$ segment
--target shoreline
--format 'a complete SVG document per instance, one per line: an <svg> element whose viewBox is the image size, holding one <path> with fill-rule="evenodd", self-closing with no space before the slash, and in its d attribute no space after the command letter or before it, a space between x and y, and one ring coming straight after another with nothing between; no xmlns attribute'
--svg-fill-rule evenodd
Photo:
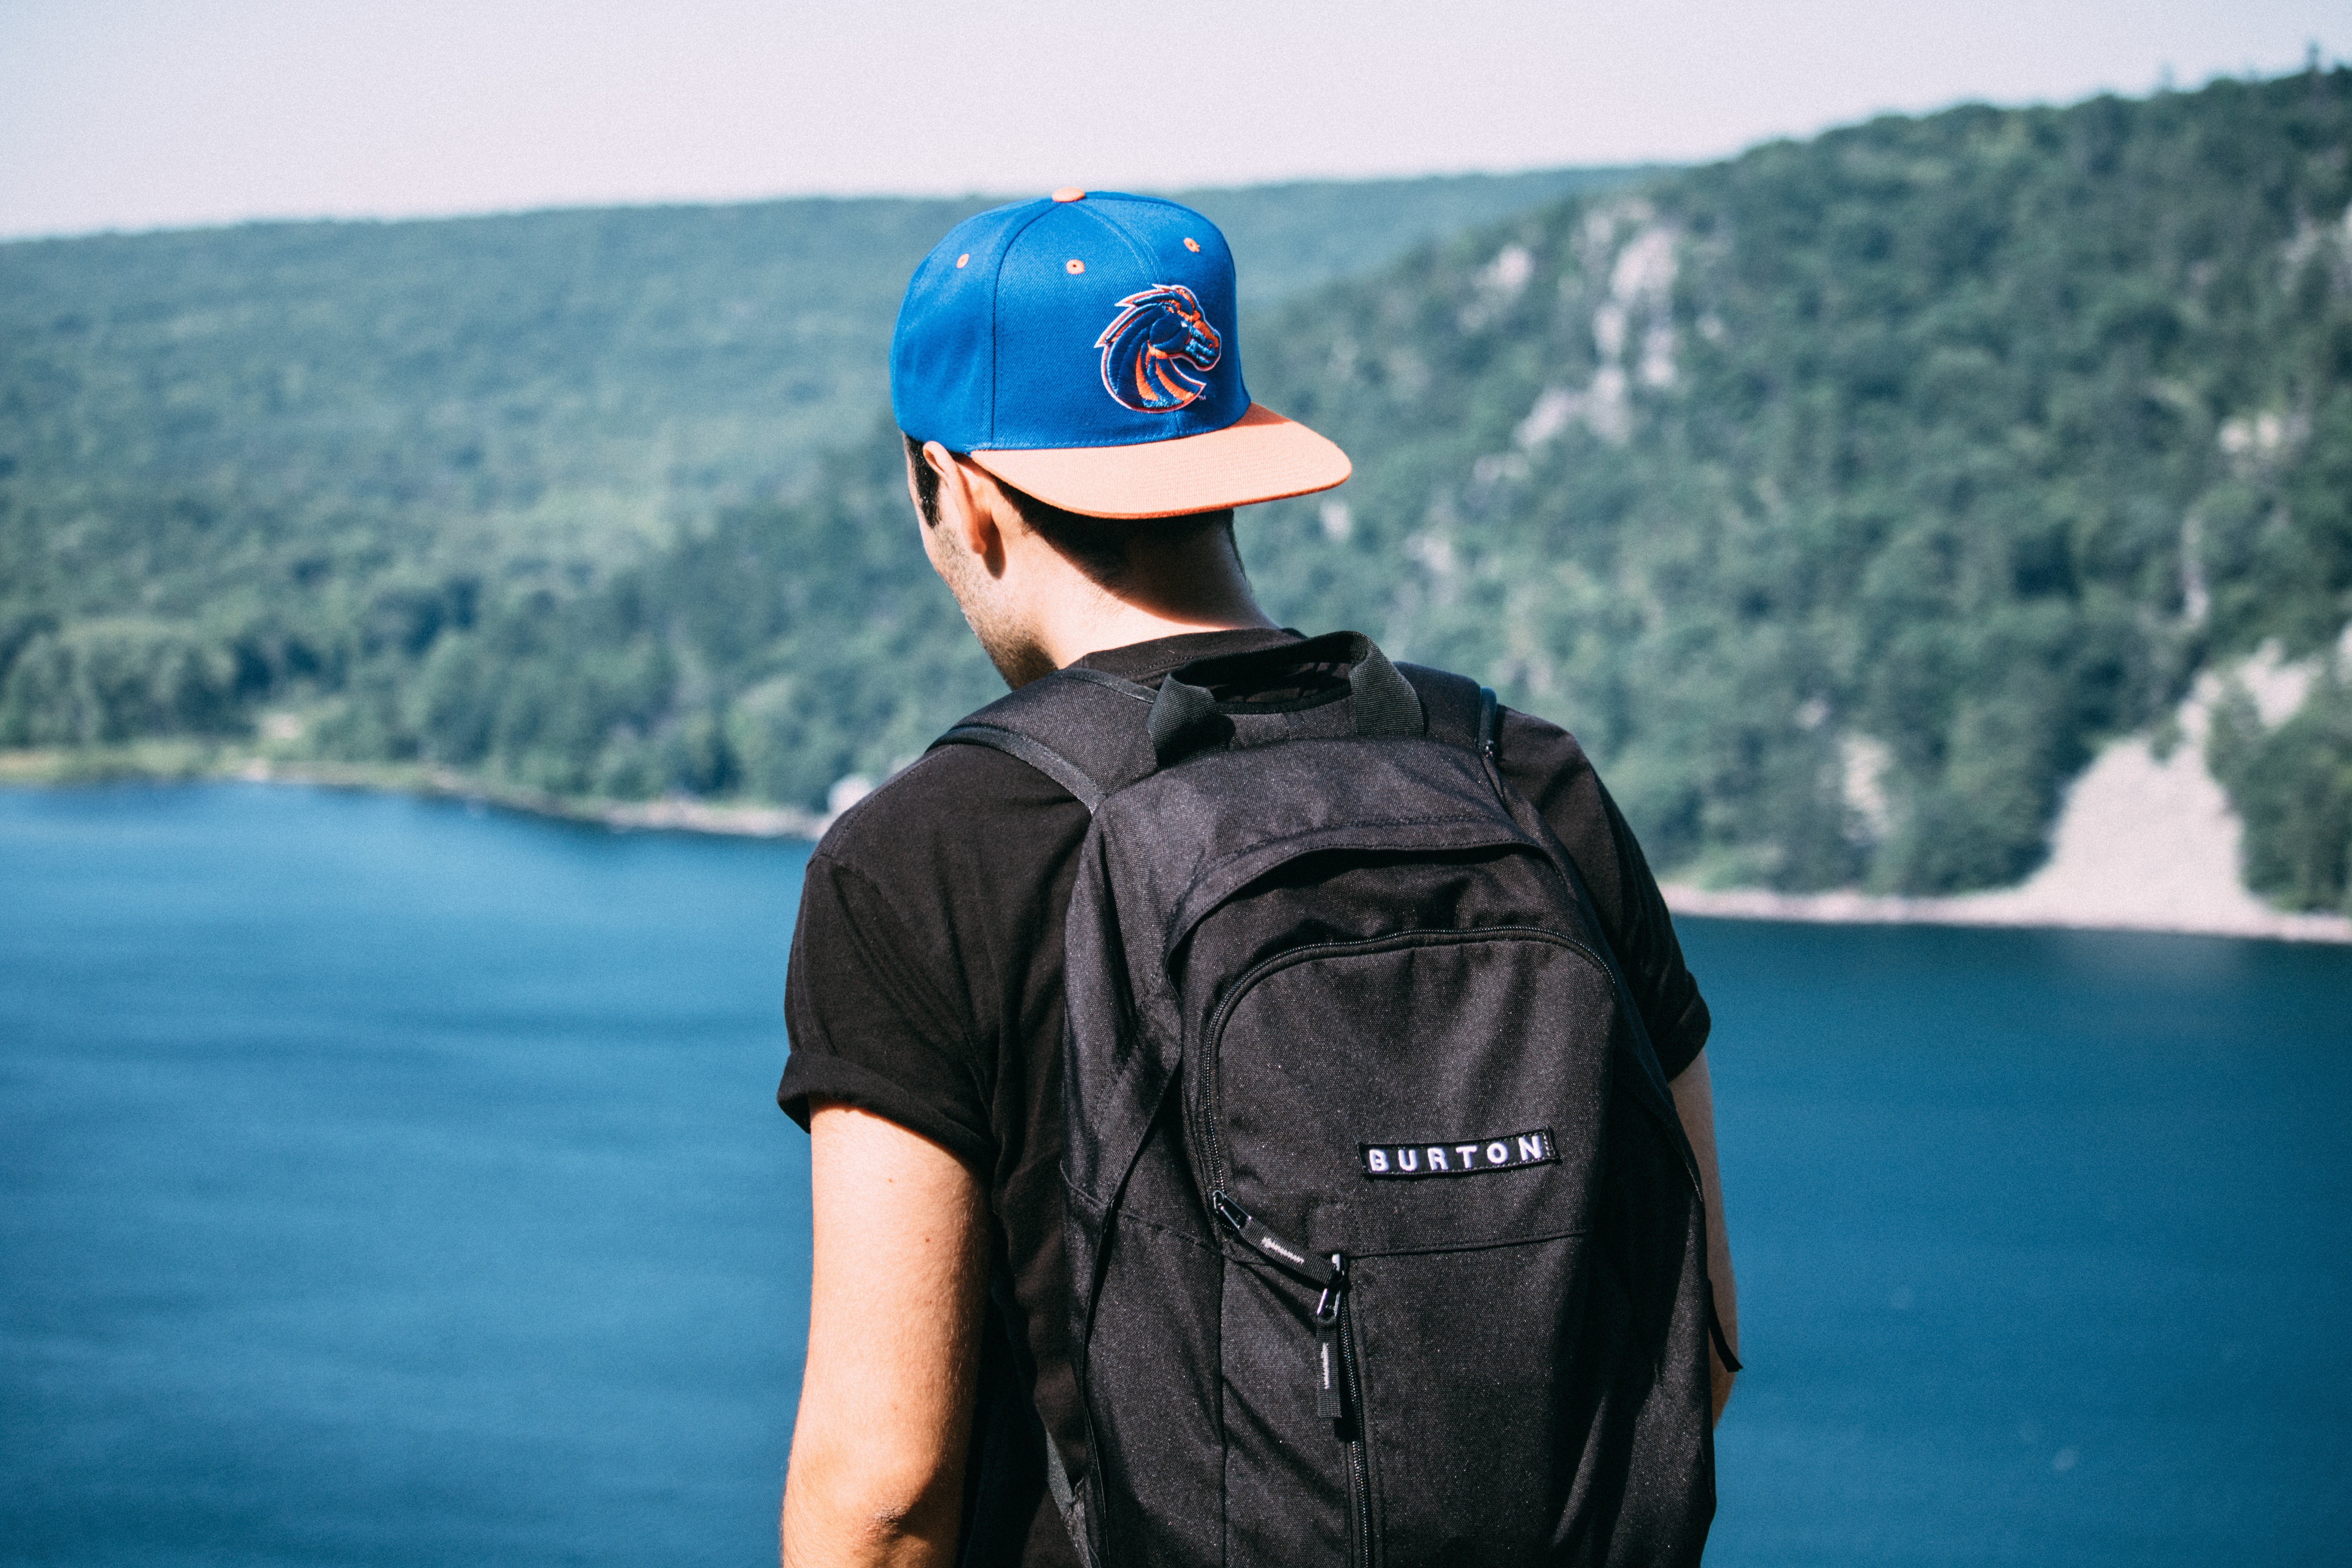
<svg viewBox="0 0 2352 1568"><path fill-rule="evenodd" d="M344 764L277 760L246 753L203 752L193 747L143 747L95 755L33 751L0 752L0 787L76 787L130 782L158 784L247 783L362 791L471 803L553 820L604 826L617 831L674 831L734 837L815 840L831 822L828 816L787 806L716 804L686 797L635 801L561 796L520 786L498 784L446 768L400 764Z"/></svg>
<svg viewBox="0 0 2352 1568"><path fill-rule="evenodd" d="M1849 889L1812 894L1790 894L1763 889L1710 889L1680 883L1661 883L1669 910L1677 916L1823 924L1894 925L2122 931L2245 938L2309 943L2352 944L2352 917L2323 913L2292 913L2272 910L2205 911L2168 910L2067 909L2062 904L2021 899L2021 889L2005 889L1959 896L1918 898L1868 894Z"/></svg>
<svg viewBox="0 0 2352 1568"><path fill-rule="evenodd" d="M2179 897L2188 889L2135 888L2126 879L2053 878L2053 866L2018 887L1956 896L1919 898L1868 894L1853 889L1797 895L1759 889L1712 889L1665 879L1660 885L1670 910L1679 916L1785 922L2137 931L2352 945L2352 916L2276 911L2236 888L2231 898ZM642 802L567 798L514 786L499 786L448 769L420 766L327 764L182 748L144 747L96 756L50 752L0 752L0 786L62 787L133 780L155 783L236 782L371 791L467 802L621 832L648 831L815 841L831 824L831 816L793 807L719 804L680 797Z"/></svg>
<svg viewBox="0 0 2352 1568"><path fill-rule="evenodd" d="M816 840L830 824L831 816L787 806L718 804L688 797L670 797L640 802L565 797L517 786L497 786L446 768L415 769L414 779L389 780L370 769L276 765L251 760L237 768L209 776L221 781L373 791L467 802L540 817L604 827L616 832L683 832L711 836Z"/></svg>

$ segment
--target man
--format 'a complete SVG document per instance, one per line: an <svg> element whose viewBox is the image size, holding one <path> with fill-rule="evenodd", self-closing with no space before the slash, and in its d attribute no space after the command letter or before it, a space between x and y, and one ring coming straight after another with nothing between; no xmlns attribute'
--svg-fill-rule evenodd
<svg viewBox="0 0 2352 1568"><path fill-rule="evenodd" d="M782 1517L782 1559L792 1568L985 1560L1067 1566L1077 1557L1052 1497L1055 1469L1084 1478L1087 1433L1071 1367L1061 1184L1065 929L1089 808L1047 773L1002 751L956 744L936 749L843 816L811 858L793 950L786 1005L793 1046L779 1100L811 1132L814 1245L809 1353ZM911 281L893 346L893 395L924 551L1012 688L1071 667L1147 686L1197 659L1277 649L1295 640L1257 605L1233 541L1234 507L1330 488L1348 477L1348 459L1325 439L1251 403L1240 374L1230 255L1213 225L1171 202L1070 189L971 219L942 240ZM1736 1351L1736 1319L1715 1166L1703 1005L1639 849L1572 738L1537 719L1502 716L1501 773L1543 816L1576 863L1645 1025L1703 1179L1709 1269L1726 1352ZM1051 1461L974 1469L975 1426L1031 1398L1054 1447ZM1713 1415L1729 1393L1730 1368L1713 1361Z"/></svg>

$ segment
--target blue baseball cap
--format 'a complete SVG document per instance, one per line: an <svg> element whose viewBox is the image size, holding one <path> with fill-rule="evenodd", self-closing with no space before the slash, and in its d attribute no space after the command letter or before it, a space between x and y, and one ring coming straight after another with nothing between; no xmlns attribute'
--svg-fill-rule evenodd
<svg viewBox="0 0 2352 1568"><path fill-rule="evenodd" d="M1234 262L1222 233L1196 211L1160 198L1065 188L1050 197L996 208L959 224L916 268L898 317L890 357L893 413L904 434L961 452L1007 483L1068 511L1122 520L1181 515L1307 493L1340 484L1351 471L1346 454L1325 437L1250 401L1239 360Z"/></svg>

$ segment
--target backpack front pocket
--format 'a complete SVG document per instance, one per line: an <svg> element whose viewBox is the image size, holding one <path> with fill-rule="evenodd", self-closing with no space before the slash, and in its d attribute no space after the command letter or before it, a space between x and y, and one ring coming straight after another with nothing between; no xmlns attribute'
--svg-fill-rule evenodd
<svg viewBox="0 0 2352 1568"><path fill-rule="evenodd" d="M1609 975L1580 944L1549 930L1510 927L1410 932L1293 949L1264 961L1240 980L1215 1012L1198 1059L1191 1117L1196 1155L1212 1205L1223 1198L1313 1258L1489 1245L1581 1231L1590 1221L1587 1159L1599 1123L1614 1012Z"/></svg>
<svg viewBox="0 0 2352 1568"><path fill-rule="evenodd" d="M1203 1039L1193 1098L1195 1155L1239 1259L1228 1265L1221 1317L1229 1562L1349 1561L1354 1563L1537 1561L1568 1524L1585 1412L1561 1394L1580 1331L1591 1206L1589 1151L1606 1087L1613 994L1606 971L1579 942L1537 927L1490 927L1314 944L1265 959L1234 985ZM1302 1460L1317 1482L1301 1494Z"/></svg>

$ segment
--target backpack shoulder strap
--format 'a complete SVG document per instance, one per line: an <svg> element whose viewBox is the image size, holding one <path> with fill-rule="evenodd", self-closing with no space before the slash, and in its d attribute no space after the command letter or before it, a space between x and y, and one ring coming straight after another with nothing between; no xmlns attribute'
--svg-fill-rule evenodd
<svg viewBox="0 0 2352 1568"><path fill-rule="evenodd" d="M961 721L934 742L931 749L952 744L981 744L1013 756L1054 779L1093 812L1106 796L1150 774L1158 766L1145 722L1157 695L1153 689L1098 671L1073 667L1034 680Z"/></svg>
<svg viewBox="0 0 2352 1568"><path fill-rule="evenodd" d="M1499 721L1496 694L1467 678L1407 663L1397 667L1422 697L1431 738L1469 746L1487 759L1491 782L1516 819L1547 847L1564 877L1611 977L1635 1043L1633 1090L1669 1128L1696 1185L1697 1163L1684 1134L1643 1018L1583 876L1563 843L1529 803L1506 788L1495 754Z"/></svg>

